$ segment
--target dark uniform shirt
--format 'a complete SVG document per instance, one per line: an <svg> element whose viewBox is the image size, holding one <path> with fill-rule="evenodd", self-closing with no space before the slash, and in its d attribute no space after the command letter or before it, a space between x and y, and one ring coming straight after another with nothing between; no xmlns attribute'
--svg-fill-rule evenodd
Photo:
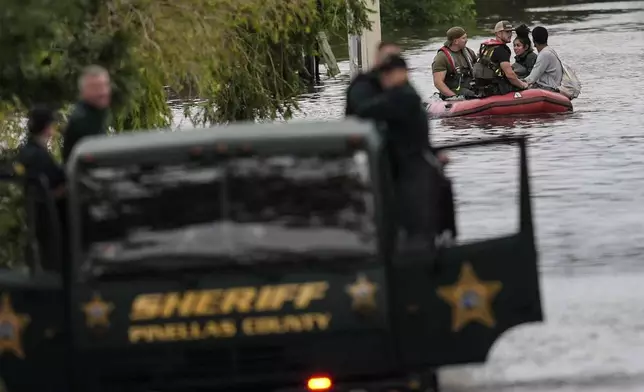
<svg viewBox="0 0 644 392"><path fill-rule="evenodd" d="M65 180L65 174L62 168L54 159L46 148L33 139L31 137L20 150L18 157L18 161L26 168L26 175L30 178L36 178L43 176L47 181L50 190L54 190L64 184Z"/></svg>
<svg viewBox="0 0 644 392"><path fill-rule="evenodd" d="M87 103L81 101L75 107L69 119L64 135L62 154L64 162L66 163L75 145L84 137L94 135L101 135L107 133L107 128L108 110L95 108Z"/></svg>
<svg viewBox="0 0 644 392"><path fill-rule="evenodd" d="M507 45L499 45L497 46L496 46L493 53L491 57L491 61L496 64L500 64L503 62L510 62L511 56L512 55L511 50Z"/></svg>
<svg viewBox="0 0 644 392"><path fill-rule="evenodd" d="M346 116L355 115L359 115L356 111L359 106L366 100L372 99L375 96L383 92L383 88L381 87L377 72L373 71L363 73L359 73L351 82L346 93L347 95L345 113Z"/></svg>
<svg viewBox="0 0 644 392"><path fill-rule="evenodd" d="M386 139L398 149L410 152L420 152L429 150L429 127L428 116L420 96L410 83L387 90L383 90L376 78L365 73L361 80L357 80L360 76L356 77L356 81L347 89L347 115L353 115L361 118L374 120L386 125Z"/></svg>
<svg viewBox="0 0 644 392"><path fill-rule="evenodd" d="M36 188L34 195L35 201L34 219L36 236L39 246L39 252L41 265L46 270L60 271L60 262L66 251L64 236L66 226L65 221L65 199L59 199L54 202L55 211L57 222L52 221L50 205L47 201L42 188ZM20 150L17 160L25 167L27 179L37 179L42 178L46 180L48 188L52 191L64 185L65 181L65 174L61 166L57 164L47 149L35 140L30 138ZM52 234L52 229L62 235L57 237ZM34 257L33 253L30 257Z"/></svg>
<svg viewBox="0 0 644 392"><path fill-rule="evenodd" d="M420 96L410 83L386 90L381 87L376 72L369 72L356 77L347 90L347 107L346 114L372 120L384 125L384 134L396 190L398 214L401 225L406 231L408 236L422 236L436 232L436 220L435 196L432 192L430 179L433 173L425 159L427 153L433 152L429 142L429 125L428 116Z"/></svg>

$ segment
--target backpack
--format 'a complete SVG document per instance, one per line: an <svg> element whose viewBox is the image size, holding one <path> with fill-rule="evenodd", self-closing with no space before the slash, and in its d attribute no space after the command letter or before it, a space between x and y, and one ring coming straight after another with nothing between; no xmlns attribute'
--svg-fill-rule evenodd
<svg viewBox="0 0 644 392"><path fill-rule="evenodd" d="M563 62L561 60L556 52L553 49L552 51L555 55L559 61L562 67L563 71L563 75L562 79L561 84L558 88L559 92L571 100L577 98L580 94L582 89L582 85L574 69Z"/></svg>

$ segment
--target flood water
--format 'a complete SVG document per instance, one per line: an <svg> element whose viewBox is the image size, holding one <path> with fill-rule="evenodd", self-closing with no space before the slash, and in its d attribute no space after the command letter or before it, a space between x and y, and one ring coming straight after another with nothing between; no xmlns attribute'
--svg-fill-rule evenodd
<svg viewBox="0 0 644 392"><path fill-rule="evenodd" d="M507 333L495 346L486 365L461 367L444 370L442 375L448 391L644 391L644 303L640 289L644 283L644 86L643 70L644 60L644 1L587 4L522 10L516 23L525 22L532 27L541 23L550 30L550 43L565 61L575 68L584 84L582 95L574 102L574 114L551 117L514 118L471 120L441 120L433 123L432 142L439 144L506 134L524 134L529 136L529 152L541 267L546 323L520 327ZM513 231L516 225L516 151L506 146L453 152L449 173L455 182L460 226L465 239ZM347 62L339 64L345 75L325 82L318 91L303 98L301 119L326 119L342 117L344 92L349 79ZM426 98L433 94L431 62L443 39L406 40L406 55L413 68L413 82ZM469 46L476 50L484 37L471 37ZM484 27L491 28L498 18L484 19Z"/></svg>

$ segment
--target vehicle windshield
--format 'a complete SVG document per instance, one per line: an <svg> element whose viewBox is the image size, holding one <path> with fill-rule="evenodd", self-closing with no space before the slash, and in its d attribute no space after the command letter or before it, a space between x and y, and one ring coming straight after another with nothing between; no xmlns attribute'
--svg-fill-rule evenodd
<svg viewBox="0 0 644 392"><path fill-rule="evenodd" d="M90 264L119 263L158 257L167 260L168 256L177 255L177 263L181 262L179 255L200 255L214 263L257 263L275 261L333 257L341 260L343 255L370 258L375 255L377 246L373 207L373 197L367 156L365 152L351 153L339 156L271 156L229 159L212 163L189 162L173 165L101 167L87 169L79 174L79 192L83 225L81 236L86 261Z"/></svg>

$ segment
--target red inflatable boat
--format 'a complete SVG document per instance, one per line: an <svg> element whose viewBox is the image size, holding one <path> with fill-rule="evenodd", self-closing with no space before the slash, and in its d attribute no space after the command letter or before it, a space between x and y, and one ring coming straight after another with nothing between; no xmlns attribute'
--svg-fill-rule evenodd
<svg viewBox="0 0 644 392"><path fill-rule="evenodd" d="M571 112L573 108L571 101L566 97L558 93L537 89L532 89L519 92L515 92L504 95L461 101L444 101L432 102L426 107L431 118L468 117L517 115Z"/></svg>

